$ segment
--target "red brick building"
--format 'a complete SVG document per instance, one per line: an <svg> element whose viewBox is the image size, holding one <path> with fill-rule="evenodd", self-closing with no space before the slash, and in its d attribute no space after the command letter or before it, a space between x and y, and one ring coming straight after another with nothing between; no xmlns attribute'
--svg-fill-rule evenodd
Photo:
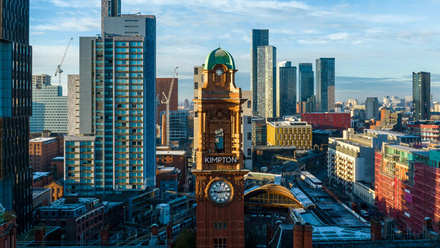
<svg viewBox="0 0 440 248"><path fill-rule="evenodd" d="M48 226L59 226L61 229L61 234L66 236L66 242L80 244L82 240L86 241L99 238L100 230L104 222L104 206L101 200L96 198L80 198L76 195L71 195L53 202L50 206L40 208L39 210L40 222Z"/></svg>
<svg viewBox="0 0 440 248"><path fill-rule="evenodd" d="M50 161L61 153L60 148L60 139L53 137L48 138L37 138L29 140L29 164L33 169L34 171L41 172L46 172L51 171L50 166Z"/></svg>
<svg viewBox="0 0 440 248"><path fill-rule="evenodd" d="M15 215L8 213L4 213L3 217L4 219L5 220L0 220L0 248L4 248L15 247L17 246L17 225L15 219Z"/></svg>
<svg viewBox="0 0 440 248"><path fill-rule="evenodd" d="M301 116L301 121L305 121L313 126L313 129L332 129L345 130L351 127L351 118L350 113L302 113Z"/></svg>
<svg viewBox="0 0 440 248"><path fill-rule="evenodd" d="M424 229L425 218L427 217L431 219L433 223L432 227L435 232L440 232L440 193L440 150L436 150L424 151L408 147L397 145L385 145L383 152L376 152L375 159L375 191L377 207L380 212L389 216L403 229L413 233L423 233Z"/></svg>
<svg viewBox="0 0 440 248"><path fill-rule="evenodd" d="M156 96L159 96L159 101L161 101L165 100L164 95L163 97L162 91L168 97L169 90L171 85L172 78L156 78ZM170 101L170 111L177 111L178 109L178 78L175 78L171 96ZM156 120L157 124L161 125L162 122L160 118L160 112L165 111L166 111L166 105L164 104L160 104L157 109L157 113Z"/></svg>

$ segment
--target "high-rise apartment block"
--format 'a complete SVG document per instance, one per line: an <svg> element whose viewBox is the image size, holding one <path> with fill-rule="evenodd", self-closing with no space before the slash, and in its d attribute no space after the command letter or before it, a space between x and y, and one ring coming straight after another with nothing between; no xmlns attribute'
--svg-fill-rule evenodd
<svg viewBox="0 0 440 248"><path fill-rule="evenodd" d="M314 95L314 74L313 70L312 63L300 63L298 67L299 67L299 102L307 102L309 98L310 97Z"/></svg>
<svg viewBox="0 0 440 248"><path fill-rule="evenodd" d="M67 108L68 104L68 97L62 95L62 86L49 85L51 83L45 83L41 84L37 83L38 84L32 84L32 115L30 118L30 130L32 133L37 132L43 132L45 129L55 133L67 133L68 121L67 123L68 112Z"/></svg>
<svg viewBox="0 0 440 248"><path fill-rule="evenodd" d="M413 116L414 120L429 120L430 118L431 87L431 77L429 72L422 72L414 73L413 71Z"/></svg>
<svg viewBox="0 0 440 248"><path fill-rule="evenodd" d="M257 57L258 51L258 46L269 46L269 29L253 29L251 34L252 38L251 47L251 58L250 79L251 85L250 87L253 95L252 96L253 113L257 113L257 101L259 92L258 91L258 55Z"/></svg>
<svg viewBox="0 0 440 248"><path fill-rule="evenodd" d="M69 135L76 135L80 133L80 125L79 121L80 115L80 98L79 100L80 92L79 75L68 75L68 104L67 129Z"/></svg>
<svg viewBox="0 0 440 248"><path fill-rule="evenodd" d="M317 110L323 112L331 112L335 110L335 58L321 58L316 60L316 86L317 106L318 106Z"/></svg>
<svg viewBox="0 0 440 248"><path fill-rule="evenodd" d="M367 97L365 104L365 115L367 120L373 119L377 120L379 117L379 103L377 97Z"/></svg>
<svg viewBox="0 0 440 248"><path fill-rule="evenodd" d="M256 100L257 100L257 115L267 118L276 117L276 48L273 46L259 46L257 50L257 92L258 92Z"/></svg>
<svg viewBox="0 0 440 248"><path fill-rule="evenodd" d="M7 211L14 211L17 217L18 231L19 235L30 228L32 221L32 175L29 163L28 145L30 128L29 119L32 113L32 49L29 43L29 0L2 0L0 4L0 124L0 197L0 202Z"/></svg>
<svg viewBox="0 0 440 248"><path fill-rule="evenodd" d="M281 117L296 114L296 75L297 68L289 61L279 62L276 71L276 116Z"/></svg>
<svg viewBox="0 0 440 248"><path fill-rule="evenodd" d="M79 183L88 183L83 187L93 191L95 195L121 194L125 191L142 191L149 187L155 186L155 155L156 135L155 120L156 78L155 74L156 68L156 20L154 16L136 15L120 15L120 1L102 1L102 22L103 26L102 35L97 37L81 37L80 41L79 120L79 135L91 135L92 139L84 141L77 137L66 137L65 192L82 194L85 190L77 188ZM74 142L86 142L86 147L93 148L95 152L75 147ZM89 162L77 161L78 157L88 159L93 156L92 167Z"/></svg>

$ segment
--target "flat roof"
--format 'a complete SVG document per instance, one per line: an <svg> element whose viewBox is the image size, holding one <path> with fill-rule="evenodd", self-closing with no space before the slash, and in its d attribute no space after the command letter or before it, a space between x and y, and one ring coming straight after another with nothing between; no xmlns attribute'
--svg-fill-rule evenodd
<svg viewBox="0 0 440 248"><path fill-rule="evenodd" d="M182 150L156 150L156 155L169 155L182 156L186 154L186 152Z"/></svg>
<svg viewBox="0 0 440 248"><path fill-rule="evenodd" d="M42 177L46 177L51 175L51 172L33 172L33 178L34 180L39 178Z"/></svg>
<svg viewBox="0 0 440 248"><path fill-rule="evenodd" d="M95 136L86 136L72 135L68 135L70 136L65 136L64 140L65 139L67 141L95 141Z"/></svg>
<svg viewBox="0 0 440 248"><path fill-rule="evenodd" d="M65 203L66 198L62 198L55 201L49 206L42 207L41 210L48 210L65 209L63 210L75 209L84 205L94 202L96 200L100 200L97 198L78 198L78 202L76 203Z"/></svg>
<svg viewBox="0 0 440 248"><path fill-rule="evenodd" d="M417 149L410 147L400 145L396 145L390 144L387 146L393 147L397 149L409 152L420 155L425 156L429 156L429 151L425 151Z"/></svg>
<svg viewBox="0 0 440 248"><path fill-rule="evenodd" d="M35 138L28 141L31 142L45 142L55 140L57 139L54 137L38 137L40 138Z"/></svg>

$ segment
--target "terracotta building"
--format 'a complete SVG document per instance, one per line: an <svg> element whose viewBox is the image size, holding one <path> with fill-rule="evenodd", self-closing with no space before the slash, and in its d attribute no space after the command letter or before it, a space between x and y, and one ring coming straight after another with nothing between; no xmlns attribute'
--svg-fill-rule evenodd
<svg viewBox="0 0 440 248"><path fill-rule="evenodd" d="M203 87L199 88L198 97L195 101L199 125L197 138L196 167L192 172L196 177L197 223L197 248L214 247L244 247L244 177L249 171L244 170L241 127L240 123L242 110L240 105L247 100L243 99L241 89L235 86L235 63L231 55L226 51L219 48L210 53L207 58L202 72L204 81Z"/></svg>
<svg viewBox="0 0 440 248"><path fill-rule="evenodd" d="M36 138L29 141L29 163L33 170L39 172L46 172L50 171L50 162L52 159L60 154L60 140L54 137L48 138Z"/></svg>

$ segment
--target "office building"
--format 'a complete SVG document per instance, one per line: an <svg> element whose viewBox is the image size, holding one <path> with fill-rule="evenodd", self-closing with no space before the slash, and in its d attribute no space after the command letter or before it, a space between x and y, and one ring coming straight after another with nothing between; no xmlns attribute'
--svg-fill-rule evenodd
<svg viewBox="0 0 440 248"><path fill-rule="evenodd" d="M299 63L299 102L307 102L309 98L310 97L314 95L314 74L312 66L312 63Z"/></svg>
<svg viewBox="0 0 440 248"><path fill-rule="evenodd" d="M326 112L331 112L335 110L335 58L321 58L316 60L316 83L317 111Z"/></svg>
<svg viewBox="0 0 440 248"><path fill-rule="evenodd" d="M296 114L296 80L296 76L297 68L289 61L286 61L278 63L276 74L276 116L279 117L287 116Z"/></svg>
<svg viewBox="0 0 440 248"><path fill-rule="evenodd" d="M257 115L266 118L276 117L276 48L273 46L259 46L257 49L257 92L258 92L256 100L257 100Z"/></svg>
<svg viewBox="0 0 440 248"><path fill-rule="evenodd" d="M29 44L29 0L2 0L0 5L0 57L0 130L2 134L0 141L0 202L7 211L13 211L17 217L17 232L19 236L31 227L32 220L32 174L29 165L29 156L28 147L30 127L29 118L32 113L32 48Z"/></svg>
<svg viewBox="0 0 440 248"><path fill-rule="evenodd" d="M267 146L295 146L299 150L308 150L312 148L312 126L304 122L279 121L280 122L267 122Z"/></svg>
<svg viewBox="0 0 440 248"><path fill-rule="evenodd" d="M430 120L431 95L431 77L429 72L422 72L414 73L413 71L413 120Z"/></svg>
<svg viewBox="0 0 440 248"><path fill-rule="evenodd" d="M177 141L184 140L188 139L188 111L170 111L169 115L169 119L170 123L169 126L170 130L167 134L166 127L167 127L166 122L166 112L164 111L160 113L160 118L162 121L162 144L165 145L167 144L163 142L166 141L166 135L170 135L169 140L172 141Z"/></svg>
<svg viewBox="0 0 440 248"><path fill-rule="evenodd" d="M244 156L243 160L245 169L252 170L252 110L252 91L242 91L242 98L247 100L242 103L242 120L241 124L242 136L242 144Z"/></svg>
<svg viewBox="0 0 440 248"><path fill-rule="evenodd" d="M55 133L67 133L68 119L68 112L67 108L68 104L68 100L67 96L62 96L62 87L48 84L32 84L32 115L30 118L30 131L33 133L43 132L45 129Z"/></svg>
<svg viewBox="0 0 440 248"><path fill-rule="evenodd" d="M365 115L367 120L373 119L376 120L379 118L379 103L377 97L367 97L366 101L365 102Z"/></svg>
<svg viewBox="0 0 440 248"><path fill-rule="evenodd" d="M161 126L162 119L161 121L160 115L162 111L166 111L166 104L160 102L166 101L165 100L164 94L168 97L172 80L173 80L172 78L156 78L156 98L158 101L157 114L156 118L156 123ZM171 95L169 105L169 110L172 111L178 111L178 78L174 78L174 80L173 88L171 92Z"/></svg>
<svg viewBox="0 0 440 248"><path fill-rule="evenodd" d="M76 135L80 134L80 119L79 121L80 115L80 92L79 75L68 75L68 100L67 107L68 105L67 128L67 133L70 135Z"/></svg>
<svg viewBox="0 0 440 248"><path fill-rule="evenodd" d="M70 156L66 156L65 191L70 193L102 195L122 194L126 191L142 191L149 187L155 187L155 160L156 130L155 125L156 89L156 21L154 16L136 15L120 15L120 3L116 1L102 1L102 21L103 25L102 36L94 37L80 37L80 84L79 88L80 96L80 123L79 128L81 136L76 137L72 136L66 137L66 154L75 155L85 159L95 156L92 161L79 161ZM75 149L73 143L87 146L87 149ZM86 183L82 189L80 183Z"/></svg>
<svg viewBox="0 0 440 248"><path fill-rule="evenodd" d="M253 29L251 34L252 38L251 47L251 60L250 77L251 77L250 81L251 83L250 88L252 92L252 99L253 113L257 113L257 100L259 96L258 87L258 55L257 57L258 51L258 46L269 46L269 29Z"/></svg>
<svg viewBox="0 0 440 248"><path fill-rule="evenodd" d="M35 85L40 85L38 86L47 85L51 85L51 76L47 74L43 74L39 75L32 75L32 84Z"/></svg>

